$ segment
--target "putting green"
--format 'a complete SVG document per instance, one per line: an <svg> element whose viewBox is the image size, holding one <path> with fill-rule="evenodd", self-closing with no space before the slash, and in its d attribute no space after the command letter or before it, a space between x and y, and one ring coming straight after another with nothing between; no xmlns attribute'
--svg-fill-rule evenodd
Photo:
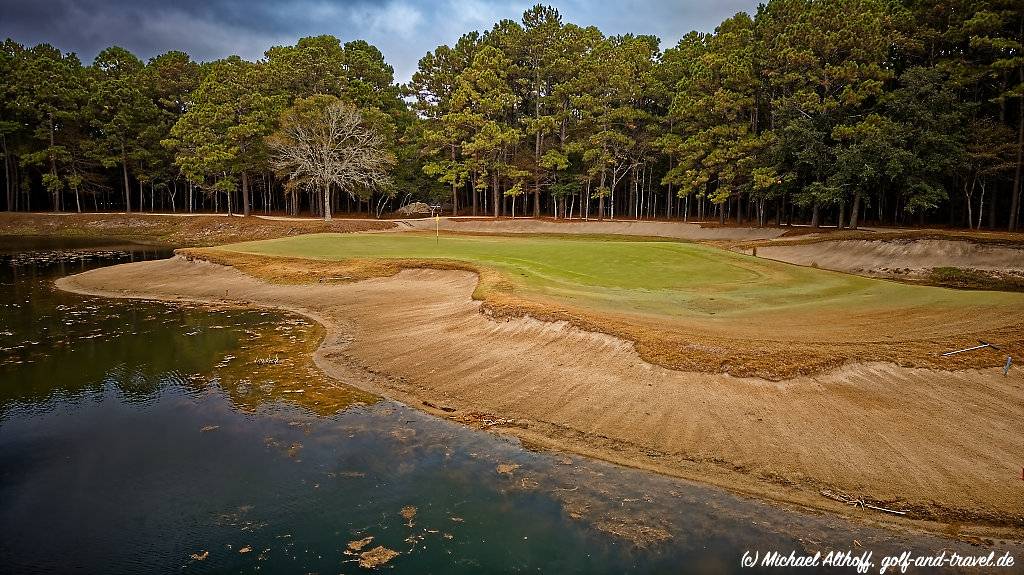
<svg viewBox="0 0 1024 575"><path fill-rule="evenodd" d="M514 287L514 293L591 309L643 314L649 316L723 318L780 313L791 316L841 311L845 315L851 312L897 313L901 310L962 310L972 307L1024 309L1024 294L993 292L971 292L903 284L775 262L692 243L590 236L530 236L524 237L445 235L436 240L433 234L404 233L400 234L315 234L227 245L220 249L251 254L332 260L387 258L457 260L499 271Z"/></svg>

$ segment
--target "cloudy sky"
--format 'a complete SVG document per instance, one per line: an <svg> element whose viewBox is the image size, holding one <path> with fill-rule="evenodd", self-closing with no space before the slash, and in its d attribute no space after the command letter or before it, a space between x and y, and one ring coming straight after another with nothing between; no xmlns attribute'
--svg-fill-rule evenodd
<svg viewBox="0 0 1024 575"><path fill-rule="evenodd" d="M172 49L184 50L199 60L212 60L236 53L247 59L257 59L272 45L291 44L303 36L332 34L345 41L363 38L379 47L396 71L396 80L407 81L422 54L441 44L453 44L465 31L486 29L502 18L519 19L523 11L536 1L474 0L300 0L292 2L255 0L0 0L0 37L9 37L26 45L47 42L67 51L74 51L87 63L103 48L113 44L124 46L144 58ZM582 25L595 25L608 34L631 32L657 35L665 48L691 29L710 31L723 19L739 11L755 12L757 0L687 0L591 2L584 0L563 0L546 2L557 7L566 21Z"/></svg>

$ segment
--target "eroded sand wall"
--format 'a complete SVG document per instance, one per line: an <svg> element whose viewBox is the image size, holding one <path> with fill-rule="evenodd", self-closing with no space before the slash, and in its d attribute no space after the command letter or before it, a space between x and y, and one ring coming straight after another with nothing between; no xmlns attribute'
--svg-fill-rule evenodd
<svg viewBox="0 0 1024 575"><path fill-rule="evenodd" d="M922 275L937 267L954 267L1024 274L1024 248L950 240L928 239L913 240L829 240L804 244L759 246L757 250L758 256L805 266L815 265L822 268L871 276Z"/></svg>

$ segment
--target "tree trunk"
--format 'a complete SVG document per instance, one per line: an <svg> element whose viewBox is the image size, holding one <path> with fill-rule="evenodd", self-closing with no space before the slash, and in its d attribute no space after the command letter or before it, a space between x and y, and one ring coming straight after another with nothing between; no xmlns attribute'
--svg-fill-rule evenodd
<svg viewBox="0 0 1024 575"><path fill-rule="evenodd" d="M967 182L964 183L964 193L967 215L967 225L968 229L973 229L973 224L972 201L971 201L975 187L976 178L974 178L971 183L969 192L968 189Z"/></svg>
<svg viewBox="0 0 1024 575"><path fill-rule="evenodd" d="M4 157L5 192L6 202L6 207L8 211L14 211L15 205L12 192L13 188L10 179L9 155L6 140L6 134L0 134L0 147L2 150Z"/></svg>
<svg viewBox="0 0 1024 575"><path fill-rule="evenodd" d="M13 173L12 184L12 193L14 201L14 207L15 211L20 210L20 177L17 162L12 159L11 168L10 168Z"/></svg>
<svg viewBox="0 0 1024 575"><path fill-rule="evenodd" d="M535 135L535 152L534 175L535 182L534 193L534 204L533 215L535 218L540 216L540 189L541 185L540 178L541 169L540 165L540 161L542 145L542 137L541 130L539 126L540 110L540 76L539 67L535 71L535 118L538 123L537 131Z"/></svg>
<svg viewBox="0 0 1024 575"><path fill-rule="evenodd" d="M591 200L590 190L591 184L591 179L592 178L588 177L586 185L585 196L585 204L581 205L581 213L585 220L589 220L589 215Z"/></svg>
<svg viewBox="0 0 1024 575"><path fill-rule="evenodd" d="M130 195L130 189L128 177L127 166L127 161L126 157L123 152L122 162L123 174L123 179L125 198L125 212L126 214L131 212Z"/></svg>
<svg viewBox="0 0 1024 575"><path fill-rule="evenodd" d="M673 201L672 184L668 182L667 186L666 205L666 217L670 219L672 216L672 207ZM668 170L671 171L672 167L672 159L671 154L668 158ZM686 216L684 216L685 221ZM670 128L671 131L671 125Z"/></svg>
<svg viewBox="0 0 1024 575"><path fill-rule="evenodd" d="M982 221L984 202L985 195L986 189L986 183L983 179L981 182L981 193L979 201L979 209L976 229L980 230L982 225Z"/></svg>
<svg viewBox="0 0 1024 575"><path fill-rule="evenodd" d="M857 229L858 221L860 217L860 191L859 189L853 193L853 206L850 210L850 229Z"/></svg>
<svg viewBox="0 0 1024 575"><path fill-rule="evenodd" d="M471 177L469 182L471 201L471 212L473 216L478 216L478 191L473 183L476 177Z"/></svg>
<svg viewBox="0 0 1024 575"><path fill-rule="evenodd" d="M250 216L250 204L249 181L247 173L248 172L242 171L241 175L243 210L243 216Z"/></svg>
<svg viewBox="0 0 1024 575"><path fill-rule="evenodd" d="M25 205L26 211L31 212L31 190L26 188L25 195ZM19 170L16 165L16 181L20 192L22 174L20 168Z"/></svg>
<svg viewBox="0 0 1024 575"><path fill-rule="evenodd" d="M640 200L637 193L636 172L635 168L630 170L630 178L627 184L628 195L627 200L629 205L629 209L633 211L633 219L639 219L640 213L640 208L639 204Z"/></svg>
<svg viewBox="0 0 1024 575"><path fill-rule="evenodd" d="M820 227L820 206L816 201L813 205L812 212L811 227L816 228Z"/></svg>
<svg viewBox="0 0 1024 575"><path fill-rule="evenodd" d="M325 221L331 221L332 218L330 200L330 189L328 185L323 191L323 216Z"/></svg>
<svg viewBox="0 0 1024 575"><path fill-rule="evenodd" d="M856 190L850 214L849 225L850 229L854 230L858 229L858 221L861 199L861 190Z"/></svg>
<svg viewBox="0 0 1024 575"><path fill-rule="evenodd" d="M453 177L452 186L452 195L453 203L452 214L453 216L457 215L458 209L458 204L457 183ZM450 158L454 165L456 157L456 147L453 143L450 148Z"/></svg>
<svg viewBox="0 0 1024 575"><path fill-rule="evenodd" d="M609 208L610 212L610 219L615 220L615 203L616 197L615 193L617 186L617 182L615 178L613 172L612 183L609 189L609 194L610 204Z"/></svg>
<svg viewBox="0 0 1024 575"><path fill-rule="evenodd" d="M1020 199L1022 179L1022 164L1024 164L1024 97L1019 97L1018 125L1017 158L1010 210L1008 229L1010 231L1016 231L1018 224L1018 214L1020 206ZM1024 81L1024 67L1022 67L1020 74L1023 83Z"/></svg>
<svg viewBox="0 0 1024 575"><path fill-rule="evenodd" d="M993 189L993 193L990 199L991 209L990 209L988 218L989 220L989 228L994 230L997 225L997 210L995 209L998 205L998 195L999 187L997 186Z"/></svg>
<svg viewBox="0 0 1024 575"><path fill-rule="evenodd" d="M493 211L493 217L498 218L501 214L501 205L502 203L500 199L498 185L499 187L499 180L497 172L496 170L492 176L492 189Z"/></svg>
<svg viewBox="0 0 1024 575"><path fill-rule="evenodd" d="M50 149L48 152L51 174L55 179L57 176L56 162L53 153L53 149L55 145L55 130L52 113L49 113L49 125L50 129L49 133ZM55 186L53 192L53 208L55 212L60 211L59 202L60 204L60 193L59 186Z"/></svg>

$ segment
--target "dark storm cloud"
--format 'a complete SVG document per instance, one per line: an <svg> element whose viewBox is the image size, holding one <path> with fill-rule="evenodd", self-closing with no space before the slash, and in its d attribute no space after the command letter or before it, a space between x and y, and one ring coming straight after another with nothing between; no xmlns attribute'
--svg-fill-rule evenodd
<svg viewBox="0 0 1024 575"><path fill-rule="evenodd" d="M533 2L489 0L389 0L378 2L355 0L301 0L294 2L223 0L122 0L100 1L48 0L30 1L0 0L0 35L30 45L46 41L66 51L74 51L87 63L104 47L119 44L146 58L173 49L183 50L200 60L212 60L236 53L251 60L259 57L272 45L294 43L299 37L330 33L346 41L360 37L378 46L395 69L397 80L407 80L421 55L442 43L450 44L467 31L488 28L501 18L517 19ZM738 11L755 11L756 0L681 0L665 2L620 1L607 3L566 0L549 2L559 8L565 20L582 25L596 25L608 34L631 32L658 35L666 48L691 29L711 31L722 19Z"/></svg>

